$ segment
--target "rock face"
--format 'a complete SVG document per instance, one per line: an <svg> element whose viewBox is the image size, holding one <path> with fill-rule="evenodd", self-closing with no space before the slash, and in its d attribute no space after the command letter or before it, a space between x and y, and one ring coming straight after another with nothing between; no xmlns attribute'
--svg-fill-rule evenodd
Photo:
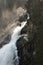
<svg viewBox="0 0 43 65"><path fill-rule="evenodd" d="M18 40L16 44L17 46L19 59L19 65L27 65L32 63L35 57L36 52L35 47L36 49L36 34L37 30L36 32L36 27L30 20L29 18L27 21L27 25L23 28L25 29L22 29L21 34L27 34L28 35L27 38L22 37ZM10 40L10 36L12 35L8 35L1 44L2 47L3 45L8 43ZM19 20L21 23L22 21L26 20L27 16L25 17L26 16L22 16L22 20L21 22L21 17ZM27 40L26 41L26 39L27 39Z"/></svg>
<svg viewBox="0 0 43 65"><path fill-rule="evenodd" d="M0 48L9 43L11 38L11 35L8 34L7 37L3 38L5 39L0 43Z"/></svg>
<svg viewBox="0 0 43 65"><path fill-rule="evenodd" d="M28 65L32 63L34 59L32 58L35 58L36 50L35 51L36 47L36 42L35 44L36 40L36 30L34 28L36 27L31 23L33 22L28 22L27 24L21 32L21 34L25 33L25 34L29 35L27 36L28 40L27 42L23 37L18 40L17 43L18 53L20 60L19 58L20 62L19 65Z"/></svg>
<svg viewBox="0 0 43 65"><path fill-rule="evenodd" d="M40 53L38 52L36 52L40 50L40 47L38 41L39 39L37 39L37 36L39 34L40 36L42 36L42 34L41 35L38 33L39 27L40 27L39 22L40 21L40 14L39 13L40 13L40 10L39 10L40 8L39 8L39 0L30 0L30 2L28 1L28 5L27 6L29 6L29 8L27 7L27 12L30 14L30 19L29 20L27 20L27 24L21 32L22 35L24 33L28 35L27 37L28 38L28 41L25 40L26 38L22 37L17 42L16 45L17 45L17 49L18 49L18 56L19 56L19 60L20 60L19 65L41 65L42 63L39 62L40 60L38 59L38 61L37 61L37 58L39 58L40 56L39 55L41 54L41 52ZM5 38L5 40L3 41L1 46L3 46L3 42L4 42L4 44L8 43L10 39L9 35L8 35L8 38ZM25 21L27 17L27 16L24 17L24 16L21 16L20 19L17 20L20 21L20 22ZM42 28L43 28L43 24L41 28L42 29L41 31L43 30ZM43 12L41 13L41 16L43 16L42 14ZM42 45L40 40L40 45ZM41 46L41 48L43 50L43 47ZM42 17L42 21L43 21L43 17ZM42 40L43 38L41 37L41 40ZM38 55L37 57L35 56ZM37 64L37 62L39 63ZM34 5L36 5L34 6ZM36 48L38 48L36 49ZM41 57L42 58L42 56ZM41 61L41 62L43 62ZM35 3L35 4L34 4ZM19 5L18 5L19 6ZM38 7L37 7L38 6ZM13 10L14 11L14 10ZM42 10L41 10L42 11ZM7 40L6 39L7 39ZM6 41L5 40L6 40ZM7 41L7 42L6 42ZM38 46L37 45L38 45ZM42 51L43 52L43 51ZM42 54L43 55L43 54ZM39 56L39 57L38 57Z"/></svg>
<svg viewBox="0 0 43 65"><path fill-rule="evenodd" d="M36 40L36 27L33 25L33 23L30 21L30 19L29 20L27 20L27 25L24 27L24 29L22 29L21 34L27 34L28 36L27 36L27 40L26 40L26 38L22 37L17 41L16 45L17 45L17 49L18 49L18 56L19 56L19 65L27 65L31 63L33 58L34 58L34 55L35 55L36 51L35 51L35 47L36 47L35 39ZM4 44L7 44L10 40L11 37L10 37L11 35L9 35L4 39L4 41L2 42L0 47L3 46ZM26 19L27 17L25 18L25 15L23 19L24 22L24 19ZM21 21L20 21L21 22ZM27 40L28 40L28 41Z"/></svg>
<svg viewBox="0 0 43 65"><path fill-rule="evenodd" d="M14 24L16 25L16 22L20 15L22 15L24 11L25 7L24 4L25 6L26 0L15 0L17 1L13 0L0 0L0 41L2 36L3 37L5 33L6 36L6 33L11 25ZM18 23L18 22L17 21L17 23Z"/></svg>

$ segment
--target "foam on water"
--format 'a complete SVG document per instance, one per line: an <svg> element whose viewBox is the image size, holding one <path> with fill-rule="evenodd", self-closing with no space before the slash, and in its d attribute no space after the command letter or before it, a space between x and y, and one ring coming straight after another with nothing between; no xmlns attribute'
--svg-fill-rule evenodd
<svg viewBox="0 0 43 65"><path fill-rule="evenodd" d="M23 27L26 25L27 21L24 22L23 23L22 21L21 26L17 26L13 31L13 34L11 35L11 39L9 43L4 46L0 49L0 65L18 65L19 64L18 51L16 45L17 40L21 37L20 33Z"/></svg>

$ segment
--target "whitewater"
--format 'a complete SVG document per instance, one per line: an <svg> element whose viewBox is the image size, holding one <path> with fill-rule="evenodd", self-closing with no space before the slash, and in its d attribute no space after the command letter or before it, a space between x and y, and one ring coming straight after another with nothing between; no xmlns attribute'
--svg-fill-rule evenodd
<svg viewBox="0 0 43 65"><path fill-rule="evenodd" d="M25 21L21 23L21 27L19 24L13 31L13 33L12 33L10 42L2 47L0 50L0 65L18 65L19 63L18 51L16 45L17 40L22 36L24 35L20 35L21 30L23 29L27 22L28 21Z"/></svg>

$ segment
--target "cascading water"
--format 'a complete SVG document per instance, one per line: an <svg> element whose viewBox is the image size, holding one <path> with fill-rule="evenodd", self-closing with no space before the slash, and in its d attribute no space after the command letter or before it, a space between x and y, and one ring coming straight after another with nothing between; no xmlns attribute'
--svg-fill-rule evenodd
<svg viewBox="0 0 43 65"><path fill-rule="evenodd" d="M13 34L12 34L10 42L2 47L0 50L0 65L18 65L19 63L18 53L16 45L17 40L23 35L20 35L20 33L24 26L26 25L27 21L24 22L23 23L22 21L21 26L17 26L13 31Z"/></svg>

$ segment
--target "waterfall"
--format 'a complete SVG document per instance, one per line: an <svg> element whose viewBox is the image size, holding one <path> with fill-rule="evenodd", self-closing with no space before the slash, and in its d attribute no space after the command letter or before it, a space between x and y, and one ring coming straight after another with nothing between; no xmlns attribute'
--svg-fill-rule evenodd
<svg viewBox="0 0 43 65"><path fill-rule="evenodd" d="M24 22L23 23L22 21L21 26L17 26L13 31L13 33L12 33L10 42L2 47L0 50L0 65L18 65L19 63L18 51L16 45L17 40L23 35L20 35L21 30L23 29L27 22L27 21Z"/></svg>

